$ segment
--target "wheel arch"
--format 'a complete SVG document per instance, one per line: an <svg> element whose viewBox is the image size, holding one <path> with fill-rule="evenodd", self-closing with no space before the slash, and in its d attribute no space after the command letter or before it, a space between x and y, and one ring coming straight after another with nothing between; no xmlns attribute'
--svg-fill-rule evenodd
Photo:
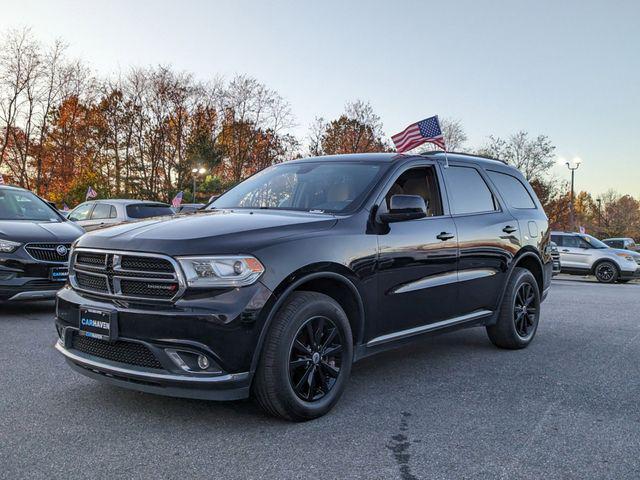
<svg viewBox="0 0 640 480"><path fill-rule="evenodd" d="M268 302L265 314L265 318L252 359L250 372L254 373L257 368L264 344L265 339L275 315L292 293L296 291L314 291L328 295L339 303L347 315L353 334L354 346L362 343L364 337L365 315L364 305L361 294L356 285L355 274L341 264L324 263L306 266L293 273L280 283L273 293L272 302Z"/></svg>
<svg viewBox="0 0 640 480"><path fill-rule="evenodd" d="M538 285L540 295L542 296L544 288L544 269L542 260L538 252L534 248L529 249L525 248L518 253L509 264L508 273L504 282L495 310L494 315L485 323L488 325L494 324L497 320L497 316L499 313L499 307L502 303L510 280L516 268L519 267L525 268L532 273Z"/></svg>
<svg viewBox="0 0 640 480"><path fill-rule="evenodd" d="M593 264L591 268L590 273L595 276L595 272L598 266L604 262L607 262L613 264L616 269L618 276L621 274L621 269L619 265L615 259L606 257L604 257L596 260Z"/></svg>

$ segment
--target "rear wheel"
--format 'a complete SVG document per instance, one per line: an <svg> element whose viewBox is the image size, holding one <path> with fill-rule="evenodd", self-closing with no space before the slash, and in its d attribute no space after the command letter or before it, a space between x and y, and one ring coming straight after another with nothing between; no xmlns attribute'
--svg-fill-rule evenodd
<svg viewBox="0 0 640 480"><path fill-rule="evenodd" d="M516 267L509 280L501 306L497 322L493 325L487 326L487 333L492 343L500 348L517 349L526 347L532 340L537 330L540 312L540 296L537 281L530 271L524 268Z"/></svg>
<svg viewBox="0 0 640 480"><path fill-rule="evenodd" d="M618 270L616 266L613 262L607 261L602 261L596 265L594 270L594 274L597 280L602 283L613 283L617 281L618 277Z"/></svg>
<svg viewBox="0 0 640 480"><path fill-rule="evenodd" d="M337 302L327 295L315 292L294 292L275 316L264 345L254 384L254 396L263 409L272 415L295 421L305 421L324 415L336 404L342 394L350 373L353 353L352 335L347 316Z"/></svg>

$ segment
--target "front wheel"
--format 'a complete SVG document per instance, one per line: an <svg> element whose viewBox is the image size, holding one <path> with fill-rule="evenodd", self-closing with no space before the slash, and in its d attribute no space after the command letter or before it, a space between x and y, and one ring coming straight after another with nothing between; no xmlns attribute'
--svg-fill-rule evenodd
<svg viewBox="0 0 640 480"><path fill-rule="evenodd" d="M609 261L602 261L595 266L594 274L597 280L601 283L615 283L618 278L618 270L615 264Z"/></svg>
<svg viewBox="0 0 640 480"><path fill-rule="evenodd" d="M343 392L350 373L353 354L353 342L349 321L341 306L332 298L321 293L300 291L293 293L275 316L264 344L254 384L254 396L263 409L272 415L294 421L305 421L324 415L336 404Z"/></svg>
<svg viewBox="0 0 640 480"><path fill-rule="evenodd" d="M537 281L530 271L516 266L510 278L505 292L496 323L486 328L489 338L493 344L501 348L512 349L518 349L526 347L533 339L538 327L540 312L540 295Z"/></svg>

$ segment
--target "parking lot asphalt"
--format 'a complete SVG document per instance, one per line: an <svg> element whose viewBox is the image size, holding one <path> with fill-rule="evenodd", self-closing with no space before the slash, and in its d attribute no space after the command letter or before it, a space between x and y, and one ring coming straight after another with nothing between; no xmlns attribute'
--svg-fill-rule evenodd
<svg viewBox="0 0 640 480"><path fill-rule="evenodd" d="M380 479L521 478L570 479L599 478L640 478L640 284L604 285L567 277L554 281L535 341L524 351L506 351L493 348L481 327L429 338L408 347L369 358L355 365L344 397L330 415L299 425L267 417L250 401L218 403L155 396L98 384L71 371L54 349L53 304L0 305L0 478L171 478L252 479L265 478Z"/></svg>

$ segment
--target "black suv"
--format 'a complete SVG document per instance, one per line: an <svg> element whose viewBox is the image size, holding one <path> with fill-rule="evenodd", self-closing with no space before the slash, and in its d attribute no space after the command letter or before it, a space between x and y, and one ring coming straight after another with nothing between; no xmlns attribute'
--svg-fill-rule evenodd
<svg viewBox="0 0 640 480"><path fill-rule="evenodd" d="M552 268L547 217L530 186L519 172L499 161L452 153L446 167L441 152L419 156L388 154L361 154L311 158L283 163L263 170L221 196L201 212L192 215L144 221L85 234L72 250L70 282L58 295L56 324L60 339L56 347L76 371L100 381L147 392L184 397L225 400L254 396L267 412L292 420L307 420L327 413L341 396L354 361L428 334L472 326L485 326L491 341L499 347L514 349L526 347L536 334L542 302L549 288Z"/></svg>
<svg viewBox="0 0 640 480"><path fill-rule="evenodd" d="M29 191L15 187L0 185L0 302L6 301L52 299L67 279L69 250L73 241L85 232L82 228L65 219L55 208Z"/></svg>

